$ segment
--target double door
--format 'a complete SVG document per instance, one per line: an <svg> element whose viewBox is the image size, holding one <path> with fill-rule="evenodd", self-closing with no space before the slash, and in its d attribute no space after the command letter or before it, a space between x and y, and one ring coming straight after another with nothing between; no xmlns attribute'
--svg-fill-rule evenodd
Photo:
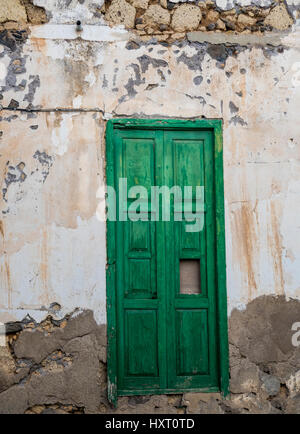
<svg viewBox="0 0 300 434"><path fill-rule="evenodd" d="M211 131L145 130L120 130L114 134L115 148L115 184L117 188L116 259L117 366L118 376L118 393L122 395L130 391L137 393L197 389L218 387L216 313L214 195L214 159L213 136Z"/></svg>

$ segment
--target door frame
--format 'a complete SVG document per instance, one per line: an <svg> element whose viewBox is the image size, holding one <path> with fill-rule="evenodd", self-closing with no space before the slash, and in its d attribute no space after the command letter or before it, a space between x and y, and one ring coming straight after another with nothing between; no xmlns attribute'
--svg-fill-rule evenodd
<svg viewBox="0 0 300 434"><path fill-rule="evenodd" d="M114 150L114 130L119 129L134 129L193 130L209 130L213 133L214 147L214 171L215 205L216 261L216 281L217 285L216 292L217 329L218 333L217 341L219 368L220 391L225 397L229 392L229 366L228 343L227 308L226 277L225 234L224 200L223 159L222 120L218 119L206 120L148 119L133 119L124 118L108 120L106 128L106 181L109 186L115 186ZM107 364L108 400L116 407L118 395L117 382L117 335L116 295L115 291L116 279L116 222L106 221L107 231L107 255L106 278L107 308ZM207 388L193 391L204 392L217 392ZM177 390L172 393L180 393L183 391ZM158 391L157 393L168 393L165 391Z"/></svg>

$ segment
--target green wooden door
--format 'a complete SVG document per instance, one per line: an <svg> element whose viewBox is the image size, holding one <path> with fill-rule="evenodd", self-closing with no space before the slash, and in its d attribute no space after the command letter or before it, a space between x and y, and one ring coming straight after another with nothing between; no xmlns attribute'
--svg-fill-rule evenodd
<svg viewBox="0 0 300 434"><path fill-rule="evenodd" d="M108 294L109 358L109 378L116 390L109 395L121 395L153 393L171 393L189 390L199 390L216 391L222 388L220 346L220 339L224 339L220 330L220 313L217 271L219 265L216 217L216 166L215 131L211 128L178 128L149 127L146 122L142 127L126 128L122 122L118 126L114 126L109 133L108 180L116 189L118 221L108 224L108 247L114 257L108 272ZM194 223L183 212L183 196L170 195L170 221L162 221L163 207L167 209L168 195L161 197L159 202L151 201L152 186L180 186L184 197L184 187L193 187L193 193L188 200L191 212L196 210L196 186L204 186L204 191L201 215L203 226L202 231L190 231L186 228ZM134 195L131 188L136 186L142 186L146 189L143 197ZM125 191L121 191L120 180L126 179ZM135 200L139 197L138 217L134 212L137 208ZM182 221L177 220L180 213Z"/></svg>

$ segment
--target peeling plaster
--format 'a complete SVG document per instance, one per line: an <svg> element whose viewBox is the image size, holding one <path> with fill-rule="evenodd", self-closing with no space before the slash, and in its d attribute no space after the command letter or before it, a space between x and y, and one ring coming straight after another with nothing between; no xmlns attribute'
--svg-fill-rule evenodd
<svg viewBox="0 0 300 434"><path fill-rule="evenodd" d="M84 2L76 0L33 0L33 4L41 7L45 8L47 14L51 22L62 24L69 23L76 23L77 20L82 20L84 24L102 24L103 20L97 12L102 6L105 0L98 0L96 3L95 0L85 0Z"/></svg>
<svg viewBox="0 0 300 434"><path fill-rule="evenodd" d="M3 107L1 128L3 145L1 152L3 188L7 189L2 209L4 241L1 278L6 291L0 295L0 311L6 315L10 312L20 320L27 312L35 318L41 318L41 307L56 302L60 304L64 313L78 307L92 307L96 312L97 322L105 323L105 225L96 219L100 199L96 192L104 184L104 136L105 120L120 116L136 117L223 118L228 304L229 315L234 308L245 308L250 301L264 294L284 295L288 298L300 298L299 261L296 196L299 192L299 133L298 110L300 96L298 82L299 36L296 30L288 34L276 34L258 39L253 35L205 34L190 34L190 41L166 46L158 43L127 42L128 32L103 26L87 27L86 37L77 38L73 25L34 26L28 39L10 49L6 45L0 54L5 76L1 90ZM7 160L12 168L24 162L25 182L12 182L6 187Z"/></svg>
<svg viewBox="0 0 300 434"><path fill-rule="evenodd" d="M58 120L58 124L53 130L51 134L52 144L54 147L56 154L61 156L67 152L69 143L71 139L72 131L72 117L66 114L62 114L60 120Z"/></svg>

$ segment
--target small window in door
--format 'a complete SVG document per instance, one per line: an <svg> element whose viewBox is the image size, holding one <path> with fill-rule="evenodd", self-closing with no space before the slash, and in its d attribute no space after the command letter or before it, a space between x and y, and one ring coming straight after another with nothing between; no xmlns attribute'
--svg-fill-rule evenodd
<svg viewBox="0 0 300 434"><path fill-rule="evenodd" d="M201 289L200 266L200 259L180 259L180 294L189 294L187 295L196 294L201 294Z"/></svg>

